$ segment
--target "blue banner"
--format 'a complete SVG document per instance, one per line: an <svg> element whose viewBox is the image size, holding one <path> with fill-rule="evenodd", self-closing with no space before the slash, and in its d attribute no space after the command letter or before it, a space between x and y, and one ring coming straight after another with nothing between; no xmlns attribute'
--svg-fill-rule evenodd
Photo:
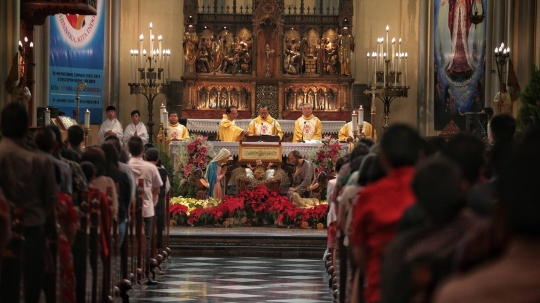
<svg viewBox="0 0 540 303"><path fill-rule="evenodd" d="M49 84L49 106L57 107L68 116L72 116L73 111L76 107L76 88L79 81L86 82L86 90L79 92L80 102L80 124L84 123L84 112L88 109L91 113L91 124L102 124L104 60L104 36L106 0L97 0L97 15L67 15L61 14L50 17L50 43Z"/></svg>

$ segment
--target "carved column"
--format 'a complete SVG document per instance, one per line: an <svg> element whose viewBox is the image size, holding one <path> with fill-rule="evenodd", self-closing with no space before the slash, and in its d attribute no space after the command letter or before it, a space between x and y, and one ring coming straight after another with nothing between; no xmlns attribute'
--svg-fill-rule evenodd
<svg viewBox="0 0 540 303"><path fill-rule="evenodd" d="M251 110L252 114L251 117L254 118L256 117L256 112L255 114L256 108L256 82L251 82L252 86L251 99Z"/></svg>
<svg viewBox="0 0 540 303"><path fill-rule="evenodd" d="M256 77L257 65L257 57L261 54L257 53L253 53L258 51L258 46L257 39L258 41L257 35L252 35L252 51L251 49L252 55L252 76L255 77Z"/></svg>
<svg viewBox="0 0 540 303"><path fill-rule="evenodd" d="M283 86L283 82L279 81L281 82L278 82L278 115L277 119L283 119L283 114L284 102L285 98L284 97Z"/></svg>

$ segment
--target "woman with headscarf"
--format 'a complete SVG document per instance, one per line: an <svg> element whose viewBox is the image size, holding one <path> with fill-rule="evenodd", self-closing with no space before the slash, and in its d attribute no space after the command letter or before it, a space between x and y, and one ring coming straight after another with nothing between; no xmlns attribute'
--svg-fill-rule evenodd
<svg viewBox="0 0 540 303"><path fill-rule="evenodd" d="M227 168L220 167L227 162L231 154L229 150L223 148L219 152L209 164L206 172L205 177L208 181L209 185L208 192L208 196L218 199L223 199L225 191L225 180L224 180Z"/></svg>

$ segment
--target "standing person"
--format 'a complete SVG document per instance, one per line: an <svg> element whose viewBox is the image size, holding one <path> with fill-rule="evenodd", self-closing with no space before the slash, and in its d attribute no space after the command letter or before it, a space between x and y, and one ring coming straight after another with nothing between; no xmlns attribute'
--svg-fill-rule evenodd
<svg viewBox="0 0 540 303"><path fill-rule="evenodd" d="M125 129L123 135L123 144L126 145L128 140L133 136L137 136L141 138L144 144L148 143L149 137L146 126L140 120L140 110L135 110L131 112L131 116L132 122Z"/></svg>
<svg viewBox="0 0 540 303"><path fill-rule="evenodd" d="M249 134L249 130L244 130L236 125L234 121L238 115L237 106L230 106L226 108L226 114L223 114L223 117L219 125L218 139L224 142L237 142L243 139L244 136Z"/></svg>
<svg viewBox="0 0 540 303"><path fill-rule="evenodd" d="M178 118L178 114L175 112L170 112L169 115L168 127L167 136L167 145L172 141L179 141L189 139L189 132L185 126L180 124ZM160 129L158 136L158 141L162 142L163 138L163 129Z"/></svg>
<svg viewBox="0 0 540 303"><path fill-rule="evenodd" d="M64 154L67 159L74 161L78 163L80 162L80 158L84 152L81 147L84 140L84 131L82 127L78 125L73 125L68 128L67 134L67 138L68 146Z"/></svg>
<svg viewBox="0 0 540 303"><path fill-rule="evenodd" d="M292 186L288 191L287 196L292 202L291 197L293 193L298 193L300 197L305 198L304 193L308 191L314 177L314 170L312 164L307 160L303 159L299 151L295 150L288 155L289 163L295 166L295 172L293 175L293 181Z"/></svg>
<svg viewBox="0 0 540 303"><path fill-rule="evenodd" d="M222 148L219 152L209 164L206 173L205 177L208 181L209 185L208 192L208 196L218 199L223 199L225 191L225 182L226 168L221 169L224 164L228 161L231 154L229 150Z"/></svg>
<svg viewBox="0 0 540 303"><path fill-rule="evenodd" d="M338 136L339 141L347 142L351 142L354 138L353 127L352 123L357 123L357 121L351 121L347 123L340 129ZM374 130L371 124L365 121L364 120L363 125L362 132L366 138L370 138L374 140L375 141L377 141L377 137L376 130Z"/></svg>
<svg viewBox="0 0 540 303"><path fill-rule="evenodd" d="M283 136L283 132L280 125L277 120L269 115L269 109L267 105L261 105L259 109L259 116L251 121L248 126L248 130L250 134L255 135L279 135L281 141Z"/></svg>
<svg viewBox="0 0 540 303"><path fill-rule="evenodd" d="M148 279L146 284L153 285L157 284L157 281L151 279L149 273L150 269L149 265L151 256L151 247L153 231L153 221L155 213L154 207L155 207L158 201L159 188L163 185L159 172L156 166L143 160L144 149L142 140L138 137L131 137L128 143L129 151L132 157L128 163L133 170L136 181L137 180L143 179L143 192L141 204L142 210L142 216L145 224L145 228L144 232L146 237L146 274Z"/></svg>
<svg viewBox="0 0 540 303"><path fill-rule="evenodd" d="M302 116L296 120L294 128L294 133L293 142L300 142L306 140L322 140L322 125L320 120L312 114L313 109L312 105L308 103L304 103L302 106Z"/></svg>
<svg viewBox="0 0 540 303"><path fill-rule="evenodd" d="M107 118L101 125L98 132L98 138L99 144L104 143L105 138L109 136L117 136L122 142L123 134L123 129L121 124L116 118L116 110L114 106L109 106L106 108Z"/></svg>
<svg viewBox="0 0 540 303"><path fill-rule="evenodd" d="M395 124L388 128L381 142L381 152L379 156L380 163L388 173L387 176L365 187L359 194L353 212L349 235L349 241L354 263L365 272L365 280L363 293L364 301L368 303L380 302L380 266L387 245L394 237L397 231L398 223L405 210L415 202L415 197L410 186L414 172L414 166L421 156L422 141L418 133L409 126L402 124Z"/></svg>
<svg viewBox="0 0 540 303"><path fill-rule="evenodd" d="M25 239L22 252L24 262L22 266L24 282L24 298L27 303L38 303L42 287L45 262L45 236L44 225L47 218L54 218L56 203L58 197L53 164L46 155L34 152L26 145L25 140L28 129L28 117L25 107L19 104L11 103L2 110L0 128L3 136L0 142L0 170L2 174L0 181L0 188L3 192L7 200L17 207L22 207L24 211L23 220ZM19 293L19 280L9 279L9 275L13 274L15 264L3 263L2 268L2 279L0 283L0 298L9 298L9 294Z"/></svg>

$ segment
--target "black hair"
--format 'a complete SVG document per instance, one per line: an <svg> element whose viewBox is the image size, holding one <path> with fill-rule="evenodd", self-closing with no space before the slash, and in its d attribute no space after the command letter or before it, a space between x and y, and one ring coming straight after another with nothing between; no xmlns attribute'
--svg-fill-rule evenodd
<svg viewBox="0 0 540 303"><path fill-rule="evenodd" d="M71 146L76 147L80 145L84 140L84 131L82 127L78 125L75 124L68 128L67 133L67 140Z"/></svg>
<svg viewBox="0 0 540 303"><path fill-rule="evenodd" d="M114 106L110 105L111 106L107 106L106 111L107 112L111 110L115 111L116 113L116 108Z"/></svg>
<svg viewBox="0 0 540 303"><path fill-rule="evenodd" d="M140 116L141 115L139 110L133 110L130 115L132 116L136 114L138 114Z"/></svg>
<svg viewBox="0 0 540 303"><path fill-rule="evenodd" d="M419 157L422 147L422 140L419 135L418 132L411 127L405 124L398 123L390 126L384 135L381 141L381 147L384 154L387 158L393 168L415 165Z"/></svg>
<svg viewBox="0 0 540 303"><path fill-rule="evenodd" d="M150 148L146 150L144 155L146 160L149 161L157 161L159 158L159 151L155 148Z"/></svg>
<svg viewBox="0 0 540 303"><path fill-rule="evenodd" d="M226 108L226 112L227 114L231 113L231 109L236 108L237 110L237 106L232 105L234 106L229 106Z"/></svg>
<svg viewBox="0 0 540 303"><path fill-rule="evenodd" d="M28 128L28 121L27 110L23 105L15 103L10 103L2 110L1 117L1 123L0 128L3 136L12 139L23 138Z"/></svg>
<svg viewBox="0 0 540 303"><path fill-rule="evenodd" d="M134 156L138 156L142 154L143 152L143 143L141 138L137 136L134 136L130 138L128 142L128 148L130 153Z"/></svg>
<svg viewBox="0 0 540 303"><path fill-rule="evenodd" d="M493 108L489 107L484 107L482 110L487 114L488 118L489 121L493 116L494 114L494 112Z"/></svg>
<svg viewBox="0 0 540 303"><path fill-rule="evenodd" d="M494 136L495 141L506 142L513 142L514 135L516 128L516 121L511 115L507 114L498 114L493 117L490 122L491 132Z"/></svg>
<svg viewBox="0 0 540 303"><path fill-rule="evenodd" d="M98 177L104 175L106 172L106 166L107 166L105 153L101 148L97 147L86 147L84 152L81 158L81 162L88 161L94 165L95 172L95 176Z"/></svg>
<svg viewBox="0 0 540 303"><path fill-rule="evenodd" d="M442 152L442 154L455 162L461 170L464 177L471 185L477 181L480 175L480 169L485 165L485 154L486 144L479 138L467 133L461 133L450 138Z"/></svg>

